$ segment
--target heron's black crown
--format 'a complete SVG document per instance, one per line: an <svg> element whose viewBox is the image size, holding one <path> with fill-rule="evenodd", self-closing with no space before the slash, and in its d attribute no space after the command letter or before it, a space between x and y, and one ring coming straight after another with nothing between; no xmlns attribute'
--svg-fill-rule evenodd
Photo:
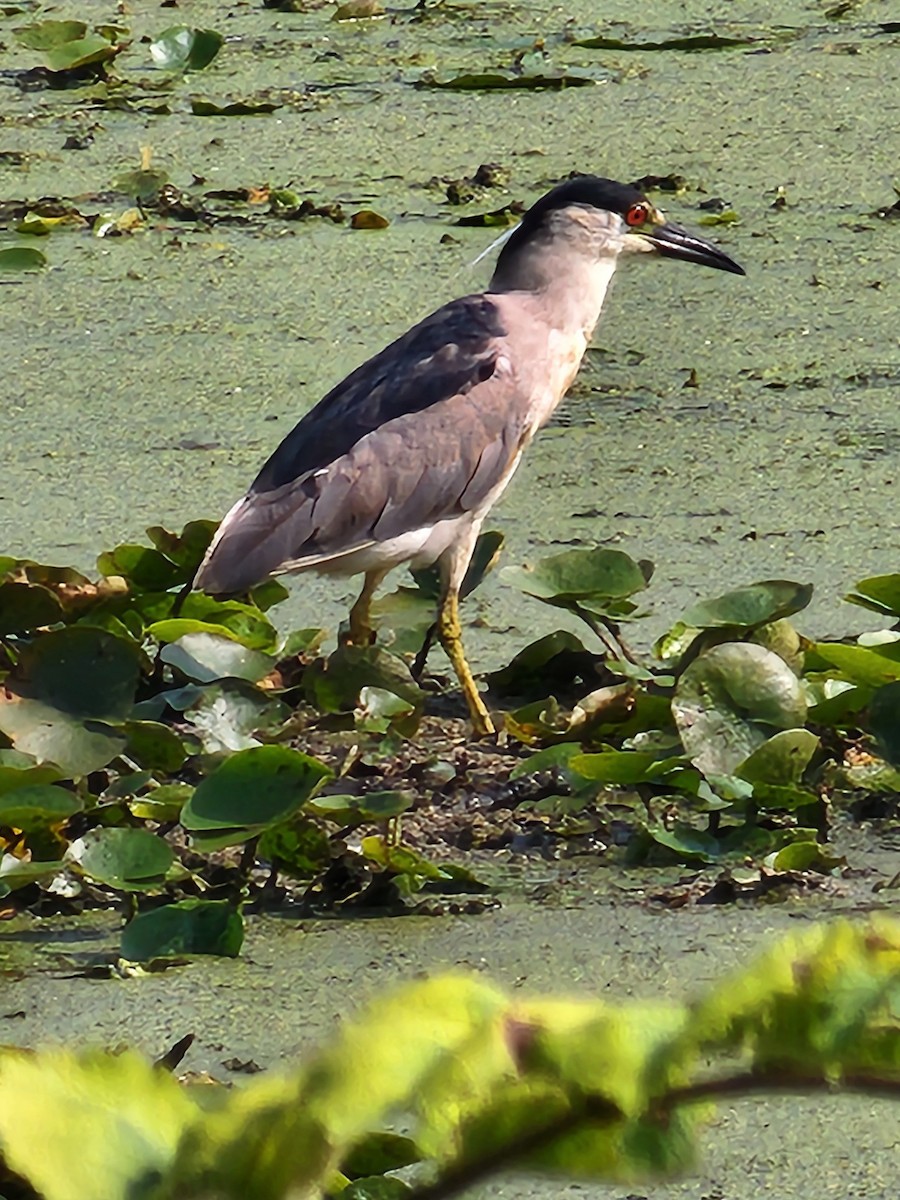
<svg viewBox="0 0 900 1200"><path fill-rule="evenodd" d="M541 230L549 213L574 205L581 205L625 215L634 205L647 202L645 196L635 187L609 179L591 175L578 175L558 185L531 206L503 247L497 261L498 271L507 262L536 234Z"/></svg>

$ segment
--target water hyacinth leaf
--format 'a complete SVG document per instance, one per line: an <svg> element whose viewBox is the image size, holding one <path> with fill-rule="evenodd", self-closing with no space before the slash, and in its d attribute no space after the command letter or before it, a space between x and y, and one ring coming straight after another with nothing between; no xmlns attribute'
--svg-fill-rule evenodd
<svg viewBox="0 0 900 1200"><path fill-rule="evenodd" d="M218 523L210 520L196 520L186 523L180 534L167 530L161 526L151 526L146 529L147 535L155 549L180 568L182 573L179 583L185 583L194 576L218 527Z"/></svg>
<svg viewBox="0 0 900 1200"><path fill-rule="evenodd" d="M196 1119L196 1105L171 1072L163 1071L135 1052L112 1054L94 1050L76 1055L69 1050L53 1049L34 1056L5 1056L0 1084L0 1132L5 1168L28 1181L26 1194L56 1200L92 1196L120 1200L146 1193L147 1180L166 1178L185 1128Z"/></svg>
<svg viewBox="0 0 900 1200"><path fill-rule="evenodd" d="M176 732L169 726L156 721L130 720L123 725L122 731L127 738L125 754L144 768L170 773L177 771L184 763L187 755L183 742Z"/></svg>
<svg viewBox="0 0 900 1200"><path fill-rule="evenodd" d="M22 788L54 783L65 777L64 773L52 764L39 765L34 757L14 749L0 749L0 796L5 796L8 792Z"/></svg>
<svg viewBox="0 0 900 1200"><path fill-rule="evenodd" d="M150 53L155 65L165 70L186 72L204 69L216 58L224 43L225 39L223 35L213 30L179 26L166 29L149 47Z"/></svg>
<svg viewBox="0 0 900 1200"><path fill-rule="evenodd" d="M623 51L679 51L692 52L728 49L760 43L762 38L751 36L731 36L714 33L668 35L652 39L640 34L630 38L620 38L600 35L578 40L574 44L584 48Z"/></svg>
<svg viewBox="0 0 900 1200"><path fill-rule="evenodd" d="M139 657L135 647L98 628L75 626L47 633L23 649L18 664L5 680L5 689L0 695L0 729L12 740L16 748L43 762L50 761L71 775L79 776L107 764L123 747L126 739L104 722L125 718L131 710L139 676Z"/></svg>
<svg viewBox="0 0 900 1200"><path fill-rule="evenodd" d="M568 72L542 73L516 75L497 72L465 72L449 78L440 79L429 72L417 82L416 87L458 91L530 90L560 90L571 87L594 86L596 82L593 78Z"/></svg>
<svg viewBox="0 0 900 1200"><path fill-rule="evenodd" d="M162 642L177 640L186 633L208 631L224 633L247 647L265 652L274 651L278 643L278 633L267 616L253 605L234 600L224 601L195 592L185 597L178 617L168 617L171 610L170 597L163 597L168 604L163 618L149 623L148 632ZM199 624L178 624L178 622L199 622Z"/></svg>
<svg viewBox="0 0 900 1200"><path fill-rule="evenodd" d="M124 928L120 948L121 957L129 961L140 962L162 957L189 955L214 955L224 957L237 957L243 944L244 924L242 913L227 901L188 899L139 914Z"/></svg>
<svg viewBox="0 0 900 1200"><path fill-rule="evenodd" d="M239 678L255 683L270 672L275 663L274 658L259 651L248 648L229 637L206 631L188 632L161 649L160 656L162 661L175 668L188 678L200 683L209 683L226 678ZM166 621L150 627L157 630L180 624L176 621ZM167 630L157 634L165 642Z"/></svg>
<svg viewBox="0 0 900 1200"><path fill-rule="evenodd" d="M379 1131L367 1134L360 1140L340 1162L341 1173L352 1179L383 1174L388 1171L397 1170L422 1160L422 1151L411 1138L393 1133Z"/></svg>
<svg viewBox="0 0 900 1200"><path fill-rule="evenodd" d="M249 596L254 606L264 612L287 599L291 593L278 579L270 578L250 589Z"/></svg>
<svg viewBox="0 0 900 1200"><path fill-rule="evenodd" d="M747 782L786 785L798 783L819 746L819 739L807 729L797 728L779 732L763 743L737 767L735 774Z"/></svg>
<svg viewBox="0 0 900 1200"><path fill-rule="evenodd" d="M856 584L855 590L843 597L848 602L891 617L900 618L900 574L895 573L863 579Z"/></svg>
<svg viewBox="0 0 900 1200"><path fill-rule="evenodd" d="M246 100L221 103L198 97L191 97L190 104L192 114L198 116L215 116L268 115L283 106L279 103L268 100Z"/></svg>
<svg viewBox="0 0 900 1200"><path fill-rule="evenodd" d="M128 805L134 816L144 820L152 820L160 823L178 820L183 808L195 790L191 785L182 783L173 783L162 785L136 798Z"/></svg>
<svg viewBox="0 0 900 1200"><path fill-rule="evenodd" d="M110 551L103 552L97 558L97 569L105 576L122 576L136 589L148 591L165 591L183 582L182 573L177 566L157 550L136 544L123 544Z"/></svg>
<svg viewBox="0 0 900 1200"><path fill-rule="evenodd" d="M900 643L887 644L875 649L829 642L815 643L814 651L824 662L837 669L844 679L861 687L878 688L886 684L900 680Z"/></svg>
<svg viewBox="0 0 900 1200"><path fill-rule="evenodd" d="M266 830L259 839L257 850L259 857L277 864L280 870L296 879L310 878L321 872L331 860L331 842L320 826L301 817L296 817L289 821L280 823Z"/></svg>
<svg viewBox="0 0 900 1200"><path fill-rule="evenodd" d="M561 743L557 745L548 747L536 752L517 764L510 773L510 779L524 778L548 771L559 771L570 777L575 774L568 769L572 759L582 754L580 746L575 743Z"/></svg>
<svg viewBox="0 0 900 1200"><path fill-rule="evenodd" d="M647 781L653 778L653 768L660 762L656 754L631 751L608 750L599 753L575 755L568 760L568 768L576 774L591 781L612 785L627 786Z"/></svg>
<svg viewBox="0 0 900 1200"><path fill-rule="evenodd" d="M672 702L672 710L686 753L703 774L735 774L737 767L778 729L796 729L805 723L807 706L803 689L797 677L778 656L758 645L743 642L720 645L706 652L692 662L679 679Z"/></svg>
<svg viewBox="0 0 900 1200"><path fill-rule="evenodd" d="M87 34L87 26L84 22L73 20L45 20L15 30L15 39L22 47L42 51L82 39Z"/></svg>
<svg viewBox="0 0 900 1200"><path fill-rule="evenodd" d="M126 738L107 723L77 717L37 700L23 699L7 693L0 697L0 728L18 749L31 755L40 763L52 763L68 777L79 778L107 765L123 750Z"/></svg>
<svg viewBox="0 0 900 1200"><path fill-rule="evenodd" d="M793 842L764 858L764 865L767 869L779 872L792 871L815 871L829 873L846 864L846 859L828 852L826 848L814 840L801 840Z"/></svg>
<svg viewBox="0 0 900 1200"><path fill-rule="evenodd" d="M360 647L340 646L327 660L316 660L304 674L303 685L308 698L320 711L331 713L352 711L356 708L362 688L376 687L394 694L420 710L424 702L424 694L412 678L407 665L403 660L375 646Z"/></svg>
<svg viewBox="0 0 900 1200"><path fill-rule="evenodd" d="M48 633L23 649L17 668L7 679L7 687L20 696L43 701L73 715L101 719L127 718L132 706L139 676L139 658L134 648L102 630L86 626L74 626Z"/></svg>
<svg viewBox="0 0 900 1200"><path fill-rule="evenodd" d="M62 620L63 609L57 596L45 587L25 582L7 581L0 585L0 634L21 633L57 623Z"/></svg>
<svg viewBox="0 0 900 1200"><path fill-rule="evenodd" d="M412 792L396 791L369 792L358 796L341 794L317 796L309 800L304 806L304 811L316 816L326 818L344 826L391 819L411 809L415 801L415 796Z"/></svg>
<svg viewBox="0 0 900 1200"><path fill-rule="evenodd" d="M78 843L73 843L70 852L84 874L97 882L119 890L140 891L156 888L163 883L167 872L174 862L174 852L164 840L148 830L137 828L98 828L89 831Z"/></svg>
<svg viewBox="0 0 900 1200"><path fill-rule="evenodd" d="M654 825L647 826L644 832L655 844L670 852L681 861L687 863L714 863L721 854L721 848L717 840L712 835L683 824L677 824L670 829Z"/></svg>
<svg viewBox="0 0 900 1200"><path fill-rule="evenodd" d="M236 752L200 783L182 811L181 822L188 831L220 830L242 827L263 827L292 817L333 772L317 759L283 746L269 745Z"/></svg>
<svg viewBox="0 0 900 1200"><path fill-rule="evenodd" d="M553 605L566 608L576 601L590 608L595 602L605 606L608 600L625 599L646 588L653 566L638 563L622 551L597 548L588 550L571 550L542 559L533 567L507 567L502 572L503 579L525 593Z"/></svg>
<svg viewBox="0 0 900 1200"><path fill-rule="evenodd" d="M751 629L792 615L807 607L813 593L813 585L783 580L766 580L733 590L715 598L699 602L688 609L681 618L684 623L699 629L729 626Z"/></svg>
<svg viewBox="0 0 900 1200"><path fill-rule="evenodd" d="M193 727L207 753L242 750L258 745L257 733L277 731L288 717L291 711L281 701L265 694L248 682L232 678L199 688L193 684L180 690L184 695L184 717ZM168 702L173 705L179 702L178 693L166 693Z"/></svg>
<svg viewBox="0 0 900 1200"><path fill-rule="evenodd" d="M11 246L0 249L0 272L14 272L39 270L47 265L48 259L41 250L30 246Z"/></svg>
<svg viewBox="0 0 900 1200"><path fill-rule="evenodd" d="M44 51L42 56L44 65L51 73L60 73L108 61L115 57L123 47L111 44L107 38L97 33L89 34L82 38L58 45Z"/></svg>
<svg viewBox="0 0 900 1200"><path fill-rule="evenodd" d="M27 833L62 823L84 807L83 802L75 793L64 788L46 784L36 784L11 790L0 796L0 825L20 830Z"/></svg>

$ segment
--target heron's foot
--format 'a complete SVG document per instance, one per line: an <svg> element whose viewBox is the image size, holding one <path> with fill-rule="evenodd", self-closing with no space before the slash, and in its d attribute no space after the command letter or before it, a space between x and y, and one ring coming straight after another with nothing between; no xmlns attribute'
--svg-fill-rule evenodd
<svg viewBox="0 0 900 1200"><path fill-rule="evenodd" d="M495 734L496 730L488 710L482 698L464 653L461 637L461 629L458 612L458 598L454 592L445 599L438 616L437 630L441 643L452 664L468 707L475 737L482 738Z"/></svg>

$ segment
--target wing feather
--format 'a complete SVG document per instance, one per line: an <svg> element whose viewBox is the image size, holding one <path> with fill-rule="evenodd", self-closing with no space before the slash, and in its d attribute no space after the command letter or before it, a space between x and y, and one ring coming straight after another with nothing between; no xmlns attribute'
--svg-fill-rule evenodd
<svg viewBox="0 0 900 1200"><path fill-rule="evenodd" d="M515 414L523 386L500 351L499 314L489 297L468 297L445 307L348 377L303 419L271 457L246 495L224 519L194 585L215 594L241 591L278 570L312 567L478 508L516 463L525 431ZM457 340L435 345L439 333L455 336Z"/></svg>

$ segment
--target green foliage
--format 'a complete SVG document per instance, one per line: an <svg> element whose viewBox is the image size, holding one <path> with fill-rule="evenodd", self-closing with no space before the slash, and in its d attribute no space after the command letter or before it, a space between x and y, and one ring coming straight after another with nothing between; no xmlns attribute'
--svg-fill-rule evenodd
<svg viewBox="0 0 900 1200"><path fill-rule="evenodd" d="M224 44L224 38L218 31L177 26L164 31L150 45L149 50L155 64L165 70L184 72L202 70L212 62Z"/></svg>
<svg viewBox="0 0 900 1200"><path fill-rule="evenodd" d="M148 546L129 542L99 556L99 581L70 568L0 557L0 845L0 893L34 896L65 870L67 892L81 880L83 903L99 892L163 892L178 924L194 921L172 903L195 900L205 868L224 871L228 899L254 888L251 871L259 860L285 880L304 880L320 904L407 902L422 890L472 888L473 879L451 863L436 864L401 840L398 820L421 801L423 784L362 783L380 760L418 738L428 695L409 671L414 654L423 666L439 583L428 571L382 601L378 644L320 652L326 631L312 628L281 634L267 611L287 593L274 580L227 602L186 590L214 534L214 522L194 520L179 533L151 527ZM489 678L494 690L529 700L506 717L507 733L538 752L513 764L515 782L550 771L555 778L535 802L550 835L564 839L603 827L609 808L626 828L624 861L727 862L754 855L775 872L831 872L842 864L822 841L826 817L821 799L835 786L900 793L896 690L900 683L900 644L891 630L869 635L856 645L802 642L788 619L809 601L809 587L783 580L763 581L693 605L657 647L664 666L645 665L621 644L613 621L638 615L635 598L652 578L652 567L613 550L573 550L503 575L540 601L580 616L600 642L593 648L562 630L535 641ZM835 750L820 728L866 730L871 761L849 767L828 760ZM477 587L495 563L503 537L483 534L466 586ZM860 583L858 593L893 615L893 577ZM322 748L322 759L292 748L309 730ZM168 919L147 912L134 924L140 929ZM235 946L234 940L213 938L203 944Z"/></svg>
<svg viewBox="0 0 900 1200"><path fill-rule="evenodd" d="M0 1056L0 1154L6 1165L48 1200L71 1200L84 1195L277 1200L291 1196L348 1195L393 1200L404 1190L388 1172L420 1162L434 1172L439 1193L450 1197L510 1168L602 1183L646 1183L683 1173L698 1159L715 1100L791 1092L860 1092L900 1099L900 922L878 915L861 925L839 920L776 942L754 963L686 1000L620 1002L510 996L481 978L453 975L407 983L358 1014L291 1075L264 1077L201 1106L166 1073L129 1052L119 1055L51 1050L34 1055L8 1050ZM400 1117L410 1133L405 1138L382 1131Z"/></svg>

